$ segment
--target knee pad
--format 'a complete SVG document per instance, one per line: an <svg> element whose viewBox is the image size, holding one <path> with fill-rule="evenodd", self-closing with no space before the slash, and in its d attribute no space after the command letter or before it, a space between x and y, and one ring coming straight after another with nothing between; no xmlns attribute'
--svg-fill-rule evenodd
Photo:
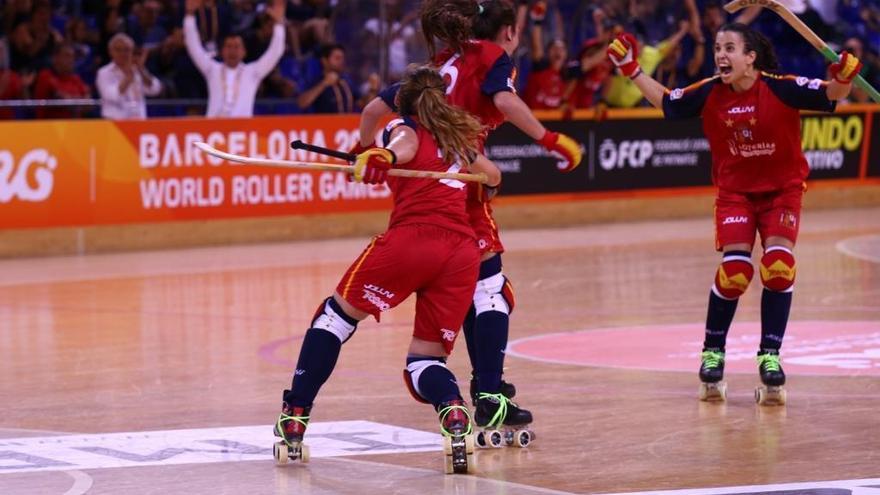
<svg viewBox="0 0 880 495"><path fill-rule="evenodd" d="M754 275L754 269L751 263L750 253L737 251L732 251L724 254L723 260L716 273L713 291L716 295L724 299L731 300L739 298L747 289Z"/></svg>
<svg viewBox="0 0 880 495"><path fill-rule="evenodd" d="M795 259L790 249L782 246L771 246L765 252L761 260L761 264L760 269L762 282L764 287L772 291L781 292L788 292L792 291L796 273Z"/></svg>
<svg viewBox="0 0 880 495"><path fill-rule="evenodd" d="M416 401L427 404L431 404L420 393L418 385L419 378L424 370L431 366L439 366L446 368L445 360L438 358L433 358L427 357L425 358L416 360L409 363L403 371L404 382L409 392Z"/></svg>
<svg viewBox="0 0 880 495"><path fill-rule="evenodd" d="M500 272L485 279L481 279L477 283L473 301L476 316L484 312L495 311L501 312L508 315L512 313L515 303L514 295L512 286L509 280Z"/></svg>
<svg viewBox="0 0 880 495"><path fill-rule="evenodd" d="M355 332L357 327L358 321L345 313L333 297L328 297L318 307L311 323L311 328L315 328L325 330L333 334L343 343L350 339Z"/></svg>

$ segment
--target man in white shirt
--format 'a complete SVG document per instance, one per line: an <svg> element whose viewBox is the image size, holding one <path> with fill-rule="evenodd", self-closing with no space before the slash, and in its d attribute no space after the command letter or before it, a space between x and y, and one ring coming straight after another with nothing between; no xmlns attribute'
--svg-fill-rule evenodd
<svg viewBox="0 0 880 495"><path fill-rule="evenodd" d="M160 93L162 89L161 82L150 74L144 67L144 57L142 53L135 53L135 44L129 36L123 33L118 33L112 37L108 44L112 62L99 69L96 79L96 85L101 98L101 113L103 118L116 120L133 119L143 119L147 117L145 96L154 96Z"/></svg>
<svg viewBox="0 0 880 495"><path fill-rule="evenodd" d="M237 35L229 35L222 41L220 53L222 62L215 61L202 45L196 23L194 13L203 0L186 0L186 14L183 25L185 41L188 52L195 65L205 77L208 87L209 99L206 117L249 117L253 115L253 107L257 91L262 80L272 71L284 53L285 45L285 0L272 0L272 6L265 9L275 20L272 38L266 51L259 59L251 63L243 63L246 53L242 38Z"/></svg>

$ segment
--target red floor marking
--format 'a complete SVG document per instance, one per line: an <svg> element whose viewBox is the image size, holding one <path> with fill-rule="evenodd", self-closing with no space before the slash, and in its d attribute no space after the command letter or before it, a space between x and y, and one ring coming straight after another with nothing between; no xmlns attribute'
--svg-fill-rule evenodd
<svg viewBox="0 0 880 495"><path fill-rule="evenodd" d="M615 368L696 372L699 366L699 353L702 347L703 324L672 324L640 327L604 328L542 335L515 340L508 345L507 355L554 363ZM782 362L787 373L809 375L880 376L880 321L796 321L789 324L782 349ZM755 357L760 339L760 324L756 322L734 322L727 344L726 371L736 373L756 373Z"/></svg>

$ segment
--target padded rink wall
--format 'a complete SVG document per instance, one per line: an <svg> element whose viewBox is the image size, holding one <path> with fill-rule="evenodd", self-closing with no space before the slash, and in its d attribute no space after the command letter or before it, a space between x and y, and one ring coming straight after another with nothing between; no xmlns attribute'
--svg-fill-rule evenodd
<svg viewBox="0 0 880 495"><path fill-rule="evenodd" d="M289 142L296 139L346 151L357 137L357 115L335 116L262 117L249 119L160 119L126 122L96 120L0 122L0 257L53 255L250 242L262 242L374 234L384 229L391 200L388 188L349 183L343 174L236 165L206 156L191 144L201 140L232 153L275 159L333 162L325 157L289 148ZM712 207L711 158L698 121L664 121L655 110L619 110L598 118L591 112L577 113L572 120L558 120L554 114L539 115L549 128L569 134L585 144L587 151L580 167L567 175L558 172L553 158L516 129L506 125L494 132L485 151L505 172L501 195L496 201L496 217L505 229L572 225L585 223L711 215ZM842 107L835 115L805 114L802 118L802 143L812 169L806 208L880 205L880 105Z"/></svg>

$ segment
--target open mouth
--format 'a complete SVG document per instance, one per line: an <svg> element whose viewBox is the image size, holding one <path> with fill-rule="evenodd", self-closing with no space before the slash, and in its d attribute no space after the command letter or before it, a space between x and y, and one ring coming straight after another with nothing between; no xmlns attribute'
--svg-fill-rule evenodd
<svg viewBox="0 0 880 495"><path fill-rule="evenodd" d="M732 67L729 65L723 63L719 63L718 66L719 73L723 76L727 76L731 74L732 72Z"/></svg>

